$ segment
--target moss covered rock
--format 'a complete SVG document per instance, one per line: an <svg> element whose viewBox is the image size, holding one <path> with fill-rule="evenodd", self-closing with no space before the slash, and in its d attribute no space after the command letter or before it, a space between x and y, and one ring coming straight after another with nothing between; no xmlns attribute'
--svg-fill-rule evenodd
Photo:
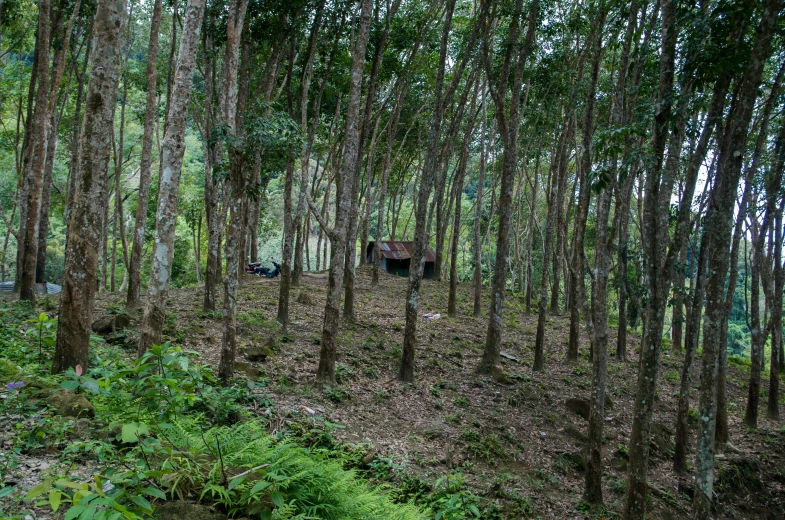
<svg viewBox="0 0 785 520"><path fill-rule="evenodd" d="M211 508L201 504L182 501L171 501L163 503L156 508L155 513L155 517L160 520L225 520L229 517L216 512Z"/></svg>
<svg viewBox="0 0 785 520"><path fill-rule="evenodd" d="M61 389L51 395L48 400L48 404L52 407L56 415L65 417L92 418L95 416L95 408L83 395L78 394L71 390Z"/></svg>

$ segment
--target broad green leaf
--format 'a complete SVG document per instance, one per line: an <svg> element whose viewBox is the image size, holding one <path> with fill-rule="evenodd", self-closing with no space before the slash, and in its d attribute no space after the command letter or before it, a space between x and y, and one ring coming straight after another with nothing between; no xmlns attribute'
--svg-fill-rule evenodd
<svg viewBox="0 0 785 520"><path fill-rule="evenodd" d="M246 480L246 476L244 475L232 479L229 483L228 488L230 490L232 490L238 486L243 482Z"/></svg>
<svg viewBox="0 0 785 520"><path fill-rule="evenodd" d="M93 393L97 393L99 389L99 385L97 381L88 377L82 378L81 386L86 389Z"/></svg>
<svg viewBox="0 0 785 520"><path fill-rule="evenodd" d="M93 506L89 506L91 507L88 507L79 515L78 519L81 520L92 520L98 510Z"/></svg>
<svg viewBox="0 0 785 520"><path fill-rule="evenodd" d="M49 503L51 508L53 512L56 512L60 506L62 495L60 491L55 489L49 489Z"/></svg>
<svg viewBox="0 0 785 520"><path fill-rule="evenodd" d="M41 483L29 490L25 496L26 500L32 500L36 498L46 492L51 488L52 483L52 479L46 479Z"/></svg>
<svg viewBox="0 0 785 520"><path fill-rule="evenodd" d="M75 380L66 380L61 383L60 387L63 389L75 391L79 386L79 382Z"/></svg>
<svg viewBox="0 0 785 520"><path fill-rule="evenodd" d="M143 497L139 495L131 495L130 497L133 502L148 512L152 512L153 508L149 501Z"/></svg>
<svg viewBox="0 0 785 520"><path fill-rule="evenodd" d="M251 496L259 492L260 491L265 489L270 486L270 483L266 481L262 480L263 481L258 481L252 488L250 492Z"/></svg>
<svg viewBox="0 0 785 520"><path fill-rule="evenodd" d="M283 507L285 502L283 496L280 492L275 491L271 493L271 498L276 507Z"/></svg>
<svg viewBox="0 0 785 520"><path fill-rule="evenodd" d="M58 486L76 490L80 490L84 491L88 490L89 486L85 483L77 483L70 481L66 479L58 479L54 484Z"/></svg>
<svg viewBox="0 0 785 520"><path fill-rule="evenodd" d="M139 441L139 436L149 433L147 426L142 423L130 422L132 423L127 423L122 426L121 435L122 442L131 443Z"/></svg>
<svg viewBox="0 0 785 520"><path fill-rule="evenodd" d="M164 500L167 498L164 492L156 488L148 486L141 489L141 492L146 495Z"/></svg>
<svg viewBox="0 0 785 520"><path fill-rule="evenodd" d="M78 505L70 508L65 515L64 520L72 520L78 517L87 507L83 505Z"/></svg>

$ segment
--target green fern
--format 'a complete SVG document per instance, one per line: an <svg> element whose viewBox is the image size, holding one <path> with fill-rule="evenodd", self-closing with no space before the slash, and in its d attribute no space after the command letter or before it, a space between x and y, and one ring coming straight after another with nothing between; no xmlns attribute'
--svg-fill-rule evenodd
<svg viewBox="0 0 785 520"><path fill-rule="evenodd" d="M231 513L253 515L272 511L273 518L288 519L358 520L373 519L410 520L426 518L425 514L411 504L396 504L387 495L384 489L370 486L361 480L354 471L343 469L339 461L324 460L289 441L277 441L266 433L259 422L251 421L228 427L215 427L205 432L190 430L185 423L176 423L168 438L175 449L192 455L208 454L212 464L199 484L201 497L222 505Z"/></svg>

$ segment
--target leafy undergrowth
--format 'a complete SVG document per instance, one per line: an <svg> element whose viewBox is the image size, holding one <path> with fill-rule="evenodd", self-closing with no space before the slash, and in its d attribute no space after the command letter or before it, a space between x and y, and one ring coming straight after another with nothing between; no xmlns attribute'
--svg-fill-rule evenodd
<svg viewBox="0 0 785 520"><path fill-rule="evenodd" d="M2 383L24 381L24 388L9 390L0 419L3 481L0 515L32 511L36 519L61 518L76 491L66 485L88 485L87 491L100 491L141 517L150 514L138 502L165 511L162 499L200 501L233 518L260 518L262 508L277 516L331 517L308 507L363 507L368 493L397 512L336 513L341 518L394 518L396 514L435 519L619 518L626 490L627 450L636 383L638 335L630 331L628 359L610 359L604 443L603 508L592 508L582 502L587 422L566 401L589 397L592 374L585 332L578 362L564 363L569 321L557 314L547 316L545 372L532 372L536 315L526 312L523 297L510 294L505 305L503 381L475 374L487 326L487 317L473 318L471 287L459 284L457 318L446 317L447 283L424 281L421 312L441 312L441 320L420 319L414 385L396 382L403 333L406 280L386 275L372 288L368 269L357 269L357 322L340 330L335 386L321 388L313 384L319 354L326 276L308 272L293 293L288 333L276 324L278 284L271 280L246 279L238 291L238 379L230 389L221 389L213 380L211 367L217 366L222 330L221 314L201 312L201 286L170 291L164 335L170 346L139 364L131 363L139 316L133 315L129 327L94 339L90 371L54 379L47 375L57 300L42 299L37 310L0 302L0 359ZM785 440L780 423L762 417L757 431L746 429L742 421L750 366L729 358L728 389L731 447L717 461L718 518L776 518L785 499L783 461ZM664 342L654 415L649 473L651 518L689 518L693 474L677 475L672 471L673 429L682 356ZM47 410L46 398L63 384L88 397L96 409L92 420L58 418ZM121 314L123 294L100 293L95 318ZM693 391L690 419L690 461L695 440L697 392ZM25 494L48 479L55 490L25 501ZM269 474L293 477L302 473L316 480L280 481ZM233 459L235 441L253 461ZM51 514L51 500L60 501L57 514ZM318 490L318 505L305 491ZM291 460L291 465L275 466L280 459Z"/></svg>
<svg viewBox="0 0 785 520"><path fill-rule="evenodd" d="M93 346L92 369L83 373L80 366L63 376L49 376L46 367L52 344L53 321L43 314L36 319L30 307L14 303L0 307L3 334L0 340L0 377L7 391L0 409L5 434L0 473L2 479L0 517L21 518L34 511L38 519L63 514L65 519L136 519L152 517L157 504L168 499L200 500L233 517L276 518L387 518L404 520L426 518L427 510L394 496L350 467L362 463L331 441L329 422L320 429L303 429L295 423L273 436L268 432L270 405L262 389L253 383L220 388L208 368L193 361L193 356L178 347L156 346L139 361L130 362L98 340ZM52 392L88 398L92 408L85 406L78 415L91 416L68 419L52 414L45 403ZM28 489L8 477L25 461L54 455L59 464L48 464L37 485ZM76 466L90 467L90 479L74 478L70 470ZM249 410L266 410L258 418ZM16 324L28 322L27 333Z"/></svg>

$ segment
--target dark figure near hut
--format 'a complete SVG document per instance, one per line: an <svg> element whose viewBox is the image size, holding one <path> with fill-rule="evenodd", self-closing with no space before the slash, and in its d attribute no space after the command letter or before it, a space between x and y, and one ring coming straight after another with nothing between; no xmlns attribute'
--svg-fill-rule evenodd
<svg viewBox="0 0 785 520"><path fill-rule="evenodd" d="M391 274L404 277L408 277L413 249L413 242L409 241L379 241L380 267ZM426 248L425 263L423 278L430 279L434 278L435 270L435 254L430 248ZM376 242L370 241L366 248L366 261L368 265L372 265L374 261L375 246Z"/></svg>

